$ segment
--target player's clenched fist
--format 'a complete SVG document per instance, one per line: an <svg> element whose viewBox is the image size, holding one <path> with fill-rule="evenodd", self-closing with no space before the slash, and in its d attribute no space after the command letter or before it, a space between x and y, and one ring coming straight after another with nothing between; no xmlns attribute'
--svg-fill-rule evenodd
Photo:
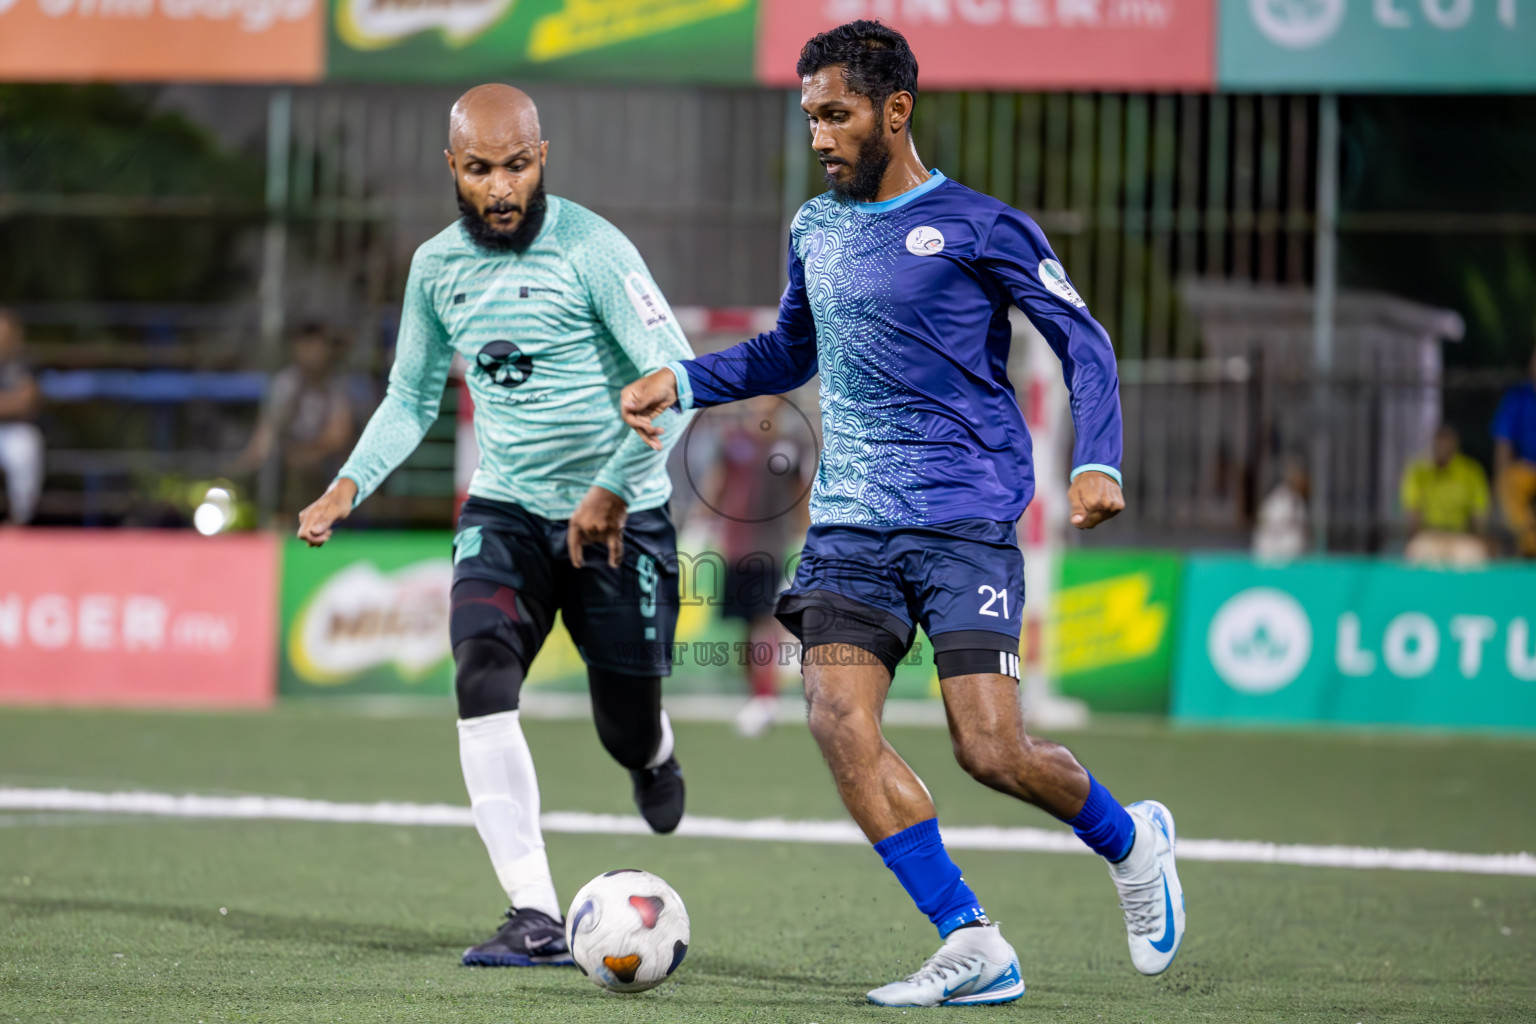
<svg viewBox="0 0 1536 1024"><path fill-rule="evenodd" d="M346 477L338 477L317 500L301 511L297 536L314 548L323 545L332 535L334 524L350 514L358 493L357 483Z"/></svg>
<svg viewBox="0 0 1536 1024"><path fill-rule="evenodd" d="M662 412L676 404L678 400L676 376L670 368L663 368L627 385L621 393L621 409L624 420L655 450L662 450L661 436L665 432L651 421Z"/></svg>
<svg viewBox="0 0 1536 1024"><path fill-rule="evenodd" d="M1080 529L1089 529L1114 516L1124 509L1125 505L1121 487L1108 475L1094 471L1081 473L1071 484L1068 494L1071 510L1070 523Z"/></svg>

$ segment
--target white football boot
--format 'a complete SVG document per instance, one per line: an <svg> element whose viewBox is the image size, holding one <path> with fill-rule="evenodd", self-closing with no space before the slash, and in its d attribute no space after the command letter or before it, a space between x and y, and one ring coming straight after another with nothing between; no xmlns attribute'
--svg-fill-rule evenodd
<svg viewBox="0 0 1536 1024"><path fill-rule="evenodd" d="M867 997L872 1004L897 1007L920 1007L946 1005L994 1004L1014 1001L1024 994L1025 988L1017 956L996 925L962 927L950 933L943 946L913 975L868 992Z"/></svg>
<svg viewBox="0 0 1536 1024"><path fill-rule="evenodd" d="M1109 864L1109 872L1119 892L1119 901L1124 914L1131 957L1135 968L1144 975L1158 975L1168 968L1176 955L1185 933L1185 902L1175 863L1176 833L1173 816L1161 802L1148 800L1130 804L1126 809L1135 823L1136 831L1132 850L1122 862Z"/></svg>

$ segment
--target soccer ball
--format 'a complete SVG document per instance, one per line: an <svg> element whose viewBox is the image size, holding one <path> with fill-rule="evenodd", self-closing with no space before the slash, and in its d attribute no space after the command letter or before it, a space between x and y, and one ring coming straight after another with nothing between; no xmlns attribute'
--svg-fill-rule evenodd
<svg viewBox="0 0 1536 1024"><path fill-rule="evenodd" d="M677 893L659 876L636 869L619 869L596 877L577 893L566 916L566 941L578 968L596 985L614 992L633 993L656 987L676 970L687 952L690 926L687 911Z"/></svg>

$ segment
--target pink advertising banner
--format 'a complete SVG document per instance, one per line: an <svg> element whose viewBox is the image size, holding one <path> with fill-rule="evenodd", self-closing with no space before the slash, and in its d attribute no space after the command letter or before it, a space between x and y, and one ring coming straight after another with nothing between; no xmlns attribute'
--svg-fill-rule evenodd
<svg viewBox="0 0 1536 1024"><path fill-rule="evenodd" d="M925 89L1111 89L1158 90L1211 89L1214 84L1215 0L762 0L756 68L759 82L777 87L799 84L793 70L801 47L815 33L856 18L879 19L904 33L911 42L920 66L919 85Z"/></svg>
<svg viewBox="0 0 1536 1024"><path fill-rule="evenodd" d="M0 530L0 703L171 706L267 706L274 697L277 561L275 542L265 534L207 538L188 532L139 531Z"/></svg>

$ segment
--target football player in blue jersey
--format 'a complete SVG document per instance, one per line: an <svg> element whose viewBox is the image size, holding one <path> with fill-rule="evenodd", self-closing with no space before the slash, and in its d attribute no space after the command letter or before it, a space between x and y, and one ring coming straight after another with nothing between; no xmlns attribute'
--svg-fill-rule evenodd
<svg viewBox="0 0 1536 1024"><path fill-rule="evenodd" d="M1174 863L1174 818L1155 800L1123 806L1062 746L1026 734L1017 683L1024 568L1014 529L1034 490L1030 437L1006 371L1012 305L1024 312L1062 360L1076 432L1070 495L1072 525L1087 530L1120 512L1122 429L1116 364L1109 337L1089 313L1039 228L1027 215L923 167L910 134L918 81L916 59L901 34L876 22L856 20L810 39L799 58L803 108L829 191L805 203L793 221L785 291L775 330L721 352L673 363L627 386L621 402L627 422L655 446L662 441L653 417L674 405L686 410L793 390L819 371L824 447L811 501L812 524L793 585L778 601L777 616L801 640L809 723L849 812L944 941L918 972L868 993L872 1002L896 1006L1009 1002L1025 991L1019 961L944 848L927 788L882 736L880 720L892 674L920 625L931 639L957 760L975 779L1064 820L1107 863L1123 909L1133 965L1147 975L1167 969L1184 935L1184 903Z"/></svg>

